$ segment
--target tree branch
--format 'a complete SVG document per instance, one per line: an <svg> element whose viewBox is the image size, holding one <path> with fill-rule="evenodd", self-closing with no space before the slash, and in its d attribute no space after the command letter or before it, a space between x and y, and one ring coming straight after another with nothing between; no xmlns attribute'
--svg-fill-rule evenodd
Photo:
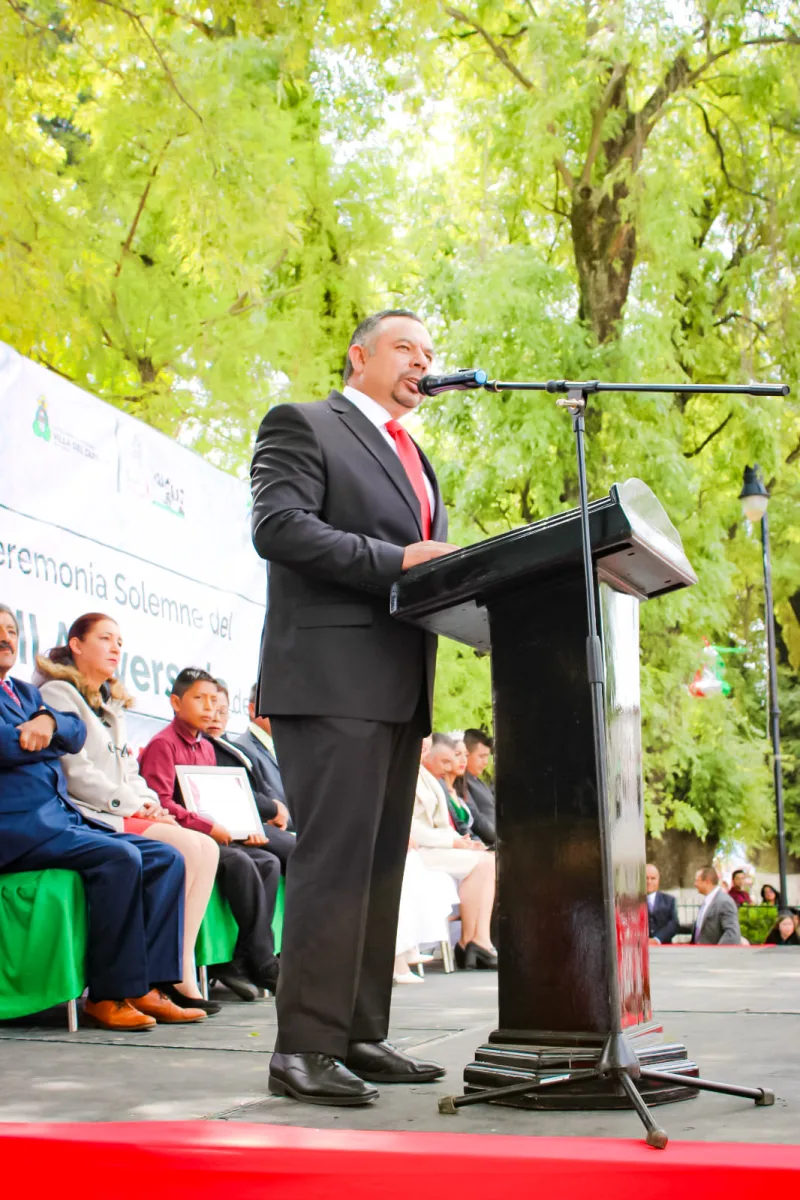
<svg viewBox="0 0 800 1200"><path fill-rule="evenodd" d="M170 144L171 138L164 145L151 171L139 200L136 211L114 272L113 278L116 280L120 275L126 255L130 252L131 247L139 222L144 210L150 191L164 156Z"/></svg>
<svg viewBox="0 0 800 1200"><path fill-rule="evenodd" d="M140 31L151 46L159 61L170 85L183 104L187 107L202 125L203 120L200 114L182 93L173 74L156 42L145 26L143 19L139 13L122 5L114 3L113 0L97 0L97 2L115 11L128 17L131 21Z"/></svg>
<svg viewBox="0 0 800 1200"><path fill-rule="evenodd" d="M689 458L693 457L700 453L719 433L721 433L732 418L733 412L731 411L716 429L715 429L704 439L702 443L690 452L684 452L684 457Z"/></svg>
<svg viewBox="0 0 800 1200"><path fill-rule="evenodd" d="M744 195L769 203L769 198L761 193L750 191L737 185L731 178L728 170L720 133L712 127L705 108L700 102L689 96L690 103L700 110L706 131L716 148L720 164L720 168L727 183L730 188Z"/></svg>
<svg viewBox="0 0 800 1200"><path fill-rule="evenodd" d="M461 10L444 5L444 12L454 19L468 25L481 36L496 58L517 80L527 91L532 91L534 87L533 82L525 76L509 56L505 48L497 42L491 34L480 24Z"/></svg>
<svg viewBox="0 0 800 1200"><path fill-rule="evenodd" d="M624 79L629 68L629 64L615 63L599 105L593 117L592 133L589 148L580 179L580 186L589 186L591 181L591 173L602 144L603 125L615 92L618 86Z"/></svg>
<svg viewBox="0 0 800 1200"><path fill-rule="evenodd" d="M732 320L740 320L752 324L761 334L767 335L767 329L765 325L746 315L736 311L731 311L724 316L713 323L715 327L721 325L725 324Z"/></svg>

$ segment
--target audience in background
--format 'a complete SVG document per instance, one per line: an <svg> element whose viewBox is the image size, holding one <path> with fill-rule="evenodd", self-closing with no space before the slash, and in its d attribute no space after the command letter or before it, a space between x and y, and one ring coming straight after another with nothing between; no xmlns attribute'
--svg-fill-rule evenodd
<svg viewBox="0 0 800 1200"><path fill-rule="evenodd" d="M267 850L264 832L251 836L246 843L234 843L228 830L204 817L190 813L183 807L176 772L178 765L216 766L213 744L202 736L213 722L218 702L217 682L207 671L187 667L176 676L171 695L171 704L175 715L171 724L154 735L141 754L140 769L146 781L178 823L212 837L220 846L217 879L222 893L228 901L239 929L234 964L218 964L209 968L209 973L244 1000L254 1000L257 993L253 985L275 992L279 973L271 924L273 918L281 867L278 858Z"/></svg>
<svg viewBox="0 0 800 1200"><path fill-rule="evenodd" d="M796 927L795 916L790 909L779 910L777 921L765 939L765 944L783 946L800 946L800 939Z"/></svg>
<svg viewBox="0 0 800 1200"><path fill-rule="evenodd" d="M647 863L645 875L649 926L649 939L651 944L669 944L679 931L679 923L675 898L668 894L659 890L660 874L657 867L651 863Z"/></svg>
<svg viewBox="0 0 800 1200"><path fill-rule="evenodd" d="M184 901L183 974L177 985L165 984L162 991L178 1006L187 1010L185 1020L198 1019L189 1014L201 1010L213 1015L221 1006L204 1002L196 980L195 943L214 884L219 856L217 845L203 834L178 825L140 775L137 763L127 746L125 711L133 702L115 675L121 654L122 638L117 623L103 613L87 613L77 619L69 630L67 643L38 658L34 683L39 684L43 698L53 709L78 716L86 724L87 738L79 752L65 755L61 761L70 797L85 816L100 820L119 832L132 833L174 845L184 859L186 880Z"/></svg>
<svg viewBox="0 0 800 1200"><path fill-rule="evenodd" d="M443 741L432 747L427 738L423 744L424 765L420 766L411 830L411 836L427 869L444 871L457 882L461 915L461 936L455 948L456 965L464 969L487 968L496 970L497 958L491 939L491 922L495 891L495 871L494 854L456 832L449 815L445 791L440 782L442 775L455 769L452 747Z"/></svg>
<svg viewBox="0 0 800 1200"><path fill-rule="evenodd" d="M265 823L265 833L269 850L279 859L283 872L295 844L295 836L285 830L287 810L273 793L272 786L266 778L263 770L252 754L248 754L240 743L231 741L225 734L229 717L229 695L226 685L217 679L217 703L212 720L204 734L213 746L217 765L223 767L239 767L246 770L248 778L260 816Z"/></svg>
<svg viewBox="0 0 800 1200"><path fill-rule="evenodd" d="M494 846L496 842L496 808L493 790L483 777L493 751L493 740L488 734L481 730L469 728L463 734L467 756L466 769L461 781L456 781L456 789L471 811L473 818L473 833L487 846Z"/></svg>
<svg viewBox="0 0 800 1200"><path fill-rule="evenodd" d="M248 706L249 723L247 731L237 739L237 743L248 756L253 764L254 770L260 774L262 787L273 799L277 808L277 815L267 818L268 822L286 830L291 820L285 801L285 792L272 737L270 718L257 716L255 708L256 692L256 685L252 685Z"/></svg>
<svg viewBox="0 0 800 1200"><path fill-rule="evenodd" d="M738 907L734 900L720 888L718 872L712 867L708 866L697 871L695 878L695 887L703 898L691 939L693 944L702 944L737 945L741 944L741 934L738 915Z"/></svg>
<svg viewBox="0 0 800 1200"><path fill-rule="evenodd" d="M782 898L781 893L770 884L764 884L760 890L762 904L772 906L782 909Z"/></svg>
<svg viewBox="0 0 800 1200"><path fill-rule="evenodd" d="M469 808L455 789L455 782L463 776L466 764L466 752L463 741L459 739L460 735L434 732L431 738L431 746L446 745L452 750L452 769L445 772L441 777L440 782L445 792L450 819L457 833L465 837L474 838L473 829L474 820Z"/></svg>
<svg viewBox="0 0 800 1200"><path fill-rule="evenodd" d="M728 890L728 894L738 907L751 902L750 894L746 889L747 882L745 872L741 869L737 869L732 873L731 884Z"/></svg>
<svg viewBox="0 0 800 1200"><path fill-rule="evenodd" d="M89 992L83 1012L94 1024L117 1032L151 1028L159 1021L186 1020L186 1010L179 1009L159 990L165 985L181 979L184 861L175 847L131 834L117 833L101 822L86 819L70 800L60 759L80 751L86 739L86 725L73 713L62 713L47 706L36 686L9 677L17 656L18 627L11 609L0 604L0 870L4 873L60 868L80 873L87 900L88 940L86 968Z"/></svg>

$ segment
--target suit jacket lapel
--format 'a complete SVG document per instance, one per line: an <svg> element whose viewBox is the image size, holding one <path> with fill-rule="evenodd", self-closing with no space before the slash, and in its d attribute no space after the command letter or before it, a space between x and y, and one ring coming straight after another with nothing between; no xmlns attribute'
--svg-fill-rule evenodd
<svg viewBox="0 0 800 1200"><path fill-rule="evenodd" d="M358 409L339 393L334 390L328 398L329 402L349 429L375 458L385 471L409 507L421 538L422 534L420 504L409 479L396 453L392 450L379 430Z"/></svg>

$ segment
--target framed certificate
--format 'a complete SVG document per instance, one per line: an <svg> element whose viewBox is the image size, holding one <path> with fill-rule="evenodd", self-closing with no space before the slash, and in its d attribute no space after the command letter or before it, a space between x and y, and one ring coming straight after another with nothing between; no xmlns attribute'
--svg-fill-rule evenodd
<svg viewBox="0 0 800 1200"><path fill-rule="evenodd" d="M235 841L244 841L252 834L263 835L264 829L244 767L176 766L176 772L184 804L188 811L211 820L227 829Z"/></svg>

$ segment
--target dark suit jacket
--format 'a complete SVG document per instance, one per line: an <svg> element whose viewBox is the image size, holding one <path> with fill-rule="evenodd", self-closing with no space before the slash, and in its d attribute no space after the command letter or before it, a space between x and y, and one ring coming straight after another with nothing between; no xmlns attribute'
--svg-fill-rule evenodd
<svg viewBox="0 0 800 1200"><path fill-rule="evenodd" d="M259 779L260 786L271 796L275 797L285 804L285 791L277 761L269 752L265 746L248 730L236 739L236 743L244 752L251 761Z"/></svg>
<svg viewBox="0 0 800 1200"><path fill-rule="evenodd" d="M214 748L217 766L224 767L243 767L246 771L262 822L271 820L278 812L274 794L269 787L264 785L263 772L259 770L251 755L242 747L224 738L206 736Z"/></svg>
<svg viewBox="0 0 800 1200"><path fill-rule="evenodd" d="M669 944L679 929L676 899L667 893L656 891L653 909L651 910L648 902L649 930L649 937L656 938L663 944Z"/></svg>
<svg viewBox="0 0 800 1200"><path fill-rule="evenodd" d="M473 816L473 828L474 834L487 845L494 846L496 842L496 810L494 793L487 783L467 771L464 776L466 784L466 802Z"/></svg>
<svg viewBox="0 0 800 1200"><path fill-rule="evenodd" d="M325 401L278 405L265 415L258 433L251 470L253 498L253 540L258 553L269 562L268 605L262 641L257 710L262 715L332 716L398 723L411 720L422 698L427 698L427 729L430 725L436 646L435 637L389 616L390 587L401 575L404 546L422 540L420 505L399 458L376 427L340 393L334 390ZM432 539L444 540L447 530L446 511L430 464L421 456L436 495Z"/></svg>
<svg viewBox="0 0 800 1200"><path fill-rule="evenodd" d="M82 720L73 714L57 712L44 703L38 687L13 679L13 686L22 703L21 708L0 688L0 870L12 870L14 861L32 848L51 838L70 824L69 810L77 811L68 798L66 781L58 759L66 753L78 753L86 740L86 728ZM47 749L36 752L21 750L17 726L30 719L43 707L52 715L56 724L54 735ZM106 825L98 824L97 828L108 829Z"/></svg>

